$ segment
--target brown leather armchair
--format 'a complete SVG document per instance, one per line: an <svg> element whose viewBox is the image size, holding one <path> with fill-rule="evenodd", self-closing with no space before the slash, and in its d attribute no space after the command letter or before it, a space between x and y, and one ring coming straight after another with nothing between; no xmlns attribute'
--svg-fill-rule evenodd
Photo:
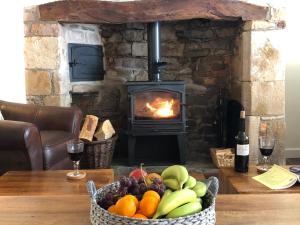
<svg viewBox="0 0 300 225"><path fill-rule="evenodd" d="M5 120L0 121L0 175L9 170L37 170L72 169L72 163L68 157L66 147L66 142L79 136L80 127L82 120L82 111L77 107L66 107L40 106L29 104L23 104L0 101L0 110Z"/></svg>

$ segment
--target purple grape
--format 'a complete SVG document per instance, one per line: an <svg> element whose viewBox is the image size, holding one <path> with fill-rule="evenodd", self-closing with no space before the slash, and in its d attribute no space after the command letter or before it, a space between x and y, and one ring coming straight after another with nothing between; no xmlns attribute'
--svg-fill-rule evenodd
<svg viewBox="0 0 300 225"><path fill-rule="evenodd" d="M133 177L131 177L131 186L136 187L140 186L139 185L138 181L136 181L138 180Z"/></svg>
<svg viewBox="0 0 300 225"><path fill-rule="evenodd" d="M150 189L155 191L158 192L160 188L161 187L157 184L153 183L150 185Z"/></svg>
<svg viewBox="0 0 300 225"><path fill-rule="evenodd" d="M127 186L129 189L132 185L132 183L131 179L127 179Z"/></svg>
<svg viewBox="0 0 300 225"><path fill-rule="evenodd" d="M126 180L127 180L125 176L123 176L119 178L120 186L128 186L126 184Z"/></svg>
<svg viewBox="0 0 300 225"><path fill-rule="evenodd" d="M158 191L158 194L161 196L163 196L164 192L164 190L160 188Z"/></svg>
<svg viewBox="0 0 300 225"><path fill-rule="evenodd" d="M140 184L145 182L144 181L143 177L140 177L138 180L139 185Z"/></svg>
<svg viewBox="0 0 300 225"><path fill-rule="evenodd" d="M130 178L126 178L125 186L128 187L130 187L130 183L131 183L129 179Z"/></svg>
<svg viewBox="0 0 300 225"><path fill-rule="evenodd" d="M131 194L135 195L139 195L140 193L140 191L138 187L137 187L133 188L133 190L131 192Z"/></svg>
<svg viewBox="0 0 300 225"><path fill-rule="evenodd" d="M143 194L140 194L136 195L137 199L140 201L142 198Z"/></svg>
<svg viewBox="0 0 300 225"><path fill-rule="evenodd" d="M160 185L162 182L159 178L155 178L151 181L153 181L153 183L158 184Z"/></svg>
<svg viewBox="0 0 300 225"><path fill-rule="evenodd" d="M147 191L147 187L145 183L143 183L139 185L140 194L141 193L143 194Z"/></svg>
<svg viewBox="0 0 300 225"><path fill-rule="evenodd" d="M164 194L166 187L162 182L159 186L159 188L158 192L160 195L161 196Z"/></svg>
<svg viewBox="0 0 300 225"><path fill-rule="evenodd" d="M108 201L113 199L114 195L110 192L106 194L105 199L108 200Z"/></svg>
<svg viewBox="0 0 300 225"><path fill-rule="evenodd" d="M99 206L105 209L107 209L109 206L107 202L107 200L106 202L104 198L103 200L102 200L97 204L101 205Z"/></svg>
<svg viewBox="0 0 300 225"><path fill-rule="evenodd" d="M128 177L122 176L121 178L120 176L119 183L120 181L120 186L123 187L130 187L131 185L131 181Z"/></svg>
<svg viewBox="0 0 300 225"><path fill-rule="evenodd" d="M97 204L102 207L103 203L102 204L102 200L97 200Z"/></svg>
<svg viewBox="0 0 300 225"><path fill-rule="evenodd" d="M123 187L119 189L119 196L121 197L125 196L128 192L128 188L127 187Z"/></svg>

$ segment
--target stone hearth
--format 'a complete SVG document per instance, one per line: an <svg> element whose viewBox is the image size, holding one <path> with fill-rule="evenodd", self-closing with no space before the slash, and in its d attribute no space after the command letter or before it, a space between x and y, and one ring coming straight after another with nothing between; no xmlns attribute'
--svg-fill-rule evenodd
<svg viewBox="0 0 300 225"><path fill-rule="evenodd" d="M284 133L285 129L284 114L284 63L282 35L285 24L280 10L268 8L267 18L263 17L261 10L258 18L248 16L244 18L235 11L235 15L216 18L200 13L198 17L180 19L172 18L162 23L162 58L168 63L166 71L162 75L162 80L185 80L187 84L187 111L189 120L188 137L188 158L196 160L210 160L208 148L216 146L216 140L215 113L218 94L220 89L232 99L238 100L245 106L247 118L247 132L250 138L250 159L252 163L256 163L258 159L257 135L259 119L262 116L273 119L278 141L273 157L274 162L284 164ZM119 146L116 153L122 155L127 152L124 148L126 140L125 135L122 136L126 117L127 96L125 82L136 80L147 80L147 33L145 20L125 21L121 24L107 24L100 20L96 23L84 15L81 22L80 17L67 17L62 19L56 14L45 14L45 8L36 6L24 10L25 36L26 88L28 102L44 105L55 105L68 106L72 104L78 105L85 113L99 115L102 119L109 118L120 133ZM104 58L106 74L103 81L83 82L70 82L68 65L67 48L67 43L101 44L104 49Z"/></svg>

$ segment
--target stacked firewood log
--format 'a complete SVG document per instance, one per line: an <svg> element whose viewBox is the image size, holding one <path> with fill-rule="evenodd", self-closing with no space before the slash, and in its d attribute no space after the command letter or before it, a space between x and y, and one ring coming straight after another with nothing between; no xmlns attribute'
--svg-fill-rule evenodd
<svg viewBox="0 0 300 225"><path fill-rule="evenodd" d="M103 122L99 122L99 118L97 116L91 115L86 115L83 126L80 133L79 138L85 141L91 142L94 140L99 141L108 139L112 137L115 133L115 131L110 121L111 120L106 120Z"/></svg>

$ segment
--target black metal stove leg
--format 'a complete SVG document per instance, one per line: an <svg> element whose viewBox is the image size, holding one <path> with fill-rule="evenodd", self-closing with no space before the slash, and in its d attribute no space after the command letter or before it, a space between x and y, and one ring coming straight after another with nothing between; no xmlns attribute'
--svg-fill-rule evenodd
<svg viewBox="0 0 300 225"><path fill-rule="evenodd" d="M183 164L187 163L186 162L186 134L178 134L177 137L178 146L179 150L180 163Z"/></svg>
<svg viewBox="0 0 300 225"><path fill-rule="evenodd" d="M129 166L133 166L134 164L135 158L134 160L135 156L135 151L136 137L131 135L129 135L128 138L128 162Z"/></svg>

